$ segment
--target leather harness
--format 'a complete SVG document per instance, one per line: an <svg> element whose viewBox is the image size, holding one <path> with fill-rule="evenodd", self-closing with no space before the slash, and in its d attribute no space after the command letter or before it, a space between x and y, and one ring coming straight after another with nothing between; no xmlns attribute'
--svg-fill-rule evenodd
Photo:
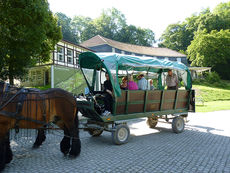
<svg viewBox="0 0 230 173"><path fill-rule="evenodd" d="M22 120L28 121L43 125L47 125L46 121L46 108L45 99L43 102L43 117L44 121L41 121L33 119L29 117L25 117L21 115L21 113L23 106L25 100L27 95L29 92L29 90L23 88L21 89L14 95L3 104L4 99L6 99L7 95L10 91L8 84L7 83L4 87L3 91L3 95L2 102L0 106L0 115L11 118L16 119L15 126L14 124L15 130L15 132L18 133L19 131L19 122ZM16 108L16 112L10 112L2 110L9 104L9 103L13 101L13 99L17 97L18 96L19 96L19 100L18 100Z"/></svg>

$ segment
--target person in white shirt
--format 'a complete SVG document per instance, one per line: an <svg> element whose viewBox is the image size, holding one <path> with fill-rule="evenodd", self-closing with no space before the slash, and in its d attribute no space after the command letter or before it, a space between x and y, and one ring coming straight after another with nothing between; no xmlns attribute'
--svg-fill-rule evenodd
<svg viewBox="0 0 230 173"><path fill-rule="evenodd" d="M144 77L144 73L139 73L138 77L137 75L138 81L137 85L138 83L138 89L141 90L147 90L147 81Z"/></svg>

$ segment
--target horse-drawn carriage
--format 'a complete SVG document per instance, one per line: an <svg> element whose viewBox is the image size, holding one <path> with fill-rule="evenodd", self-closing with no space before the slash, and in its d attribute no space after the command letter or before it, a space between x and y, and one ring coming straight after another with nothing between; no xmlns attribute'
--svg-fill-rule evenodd
<svg viewBox="0 0 230 173"><path fill-rule="evenodd" d="M96 53L86 52L79 55L79 64L89 89L89 93L86 95L77 99L78 112L79 110L84 117L88 118L87 123L84 124L84 128L93 136L100 136L104 130L112 133L112 143L119 144L127 143L129 138L130 133L129 128L124 121L125 120L144 117L148 117L147 122L151 129L157 125L159 119L165 119L167 122L172 124L172 128L175 133L179 133L183 131L185 122L184 119L188 116L188 112L195 112L195 94L193 89L192 91L192 82L189 70L184 64L177 62L165 61L159 60L155 58L141 57L111 53ZM119 85L120 77L129 74L134 75L141 71L146 73L148 77L154 78L158 81L156 90L121 90ZM105 72L107 72L109 76L113 89L113 104L112 114L108 116L102 116L103 108L103 83ZM164 90L164 80L166 73L171 68L183 81L185 89L169 90Z"/></svg>
<svg viewBox="0 0 230 173"><path fill-rule="evenodd" d="M39 129L37 137L33 147L39 147L45 139L44 129L48 126L50 122L59 126L64 132L64 137L60 144L60 149L65 155L76 156L80 154L81 146L79 135L79 129L78 125L79 121L77 114L79 112L87 118L87 122L83 124L83 129L87 130L91 136L100 136L104 130L112 133L112 139L115 144L123 144L128 142L130 133L129 128L124 121L135 118L148 117L148 125L153 129L157 124L159 119L165 119L167 123L172 123L172 128L174 132L179 133L184 130L184 120L188 115L189 111L195 112L195 93L192 89L191 76L187 67L181 63L166 61L161 61L155 58L140 57L107 53L96 53L86 52L79 55L79 63L90 92L84 96L75 97L70 93L61 89L50 89L46 91L41 91L22 88L10 87L5 82L0 82L0 172L4 167L8 163L12 160L12 152L10 147L9 134L9 130L13 128ZM129 74L136 74L141 71L144 72L151 78L157 78L157 89L153 90L121 90L119 83L120 77ZM108 73L113 90L112 114L108 116L101 116L104 108L103 78L106 72ZM168 69L173 69L182 79L186 89L172 90L164 90L164 77Z"/></svg>

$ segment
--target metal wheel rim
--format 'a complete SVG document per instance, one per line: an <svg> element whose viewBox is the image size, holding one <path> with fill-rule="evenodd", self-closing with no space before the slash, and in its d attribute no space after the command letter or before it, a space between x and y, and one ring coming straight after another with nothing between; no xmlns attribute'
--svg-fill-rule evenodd
<svg viewBox="0 0 230 173"><path fill-rule="evenodd" d="M177 123L176 121L176 126L179 131L183 130L183 120L182 119L178 119Z"/></svg>
<svg viewBox="0 0 230 173"><path fill-rule="evenodd" d="M93 135L96 135L101 133L101 130L94 130L93 133Z"/></svg>
<svg viewBox="0 0 230 173"><path fill-rule="evenodd" d="M119 129L119 130L117 134L117 138L118 136L119 141L123 142L127 139L128 135L128 130L126 128L123 128Z"/></svg>

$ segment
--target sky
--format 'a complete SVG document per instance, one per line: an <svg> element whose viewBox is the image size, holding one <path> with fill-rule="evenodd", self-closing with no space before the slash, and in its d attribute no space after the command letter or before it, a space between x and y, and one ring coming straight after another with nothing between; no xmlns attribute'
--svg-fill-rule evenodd
<svg viewBox="0 0 230 173"><path fill-rule="evenodd" d="M176 23L180 21L184 21L188 17L195 13L199 13L203 9L210 8L211 10L216 7L219 3L223 2L227 2L230 0L48 0L50 7L51 11L55 13L57 12L61 12L72 18L76 15L80 15L93 18L92 19L99 17L103 9L106 9L114 7L120 11L124 14L126 18L127 24L131 24L139 27L151 29L155 34L155 38L159 39L161 35L166 28L170 24Z"/></svg>

